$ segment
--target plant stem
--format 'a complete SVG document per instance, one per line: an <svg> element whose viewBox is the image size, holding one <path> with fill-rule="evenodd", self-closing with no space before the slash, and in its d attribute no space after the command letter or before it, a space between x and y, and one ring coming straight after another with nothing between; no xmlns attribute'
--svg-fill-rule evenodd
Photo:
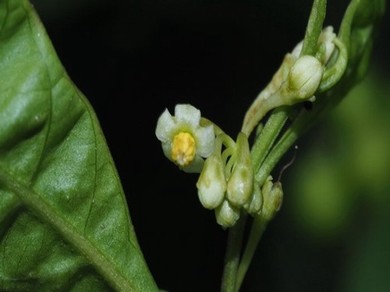
<svg viewBox="0 0 390 292"><path fill-rule="evenodd" d="M252 162L254 170L257 171L271 148L276 138L280 132L286 121L288 116L287 111L285 107L281 108L277 108L270 116L266 124L260 133L256 138L253 146L251 150Z"/></svg>
<svg viewBox="0 0 390 292"><path fill-rule="evenodd" d="M242 242L243 237L245 228L246 216L245 214L241 214L241 216L236 225L229 229L227 247L225 255L225 260L221 286L221 292L236 292L236 283L237 271L240 258Z"/></svg>
<svg viewBox="0 0 390 292"><path fill-rule="evenodd" d="M248 242L246 246L243 260L240 263L240 256L243 236L244 232L246 217L242 216L234 227L229 230L227 248L225 259L225 263L221 289L222 292L234 292L238 291L244 278L252 258L257 245L265 228L265 224L261 225L259 221L255 220L251 228ZM258 169L268 153L284 125L288 116L288 110L284 107L274 111L270 116L261 132L257 137L251 150L252 160L254 169Z"/></svg>
<svg viewBox="0 0 390 292"><path fill-rule="evenodd" d="M274 147L274 142L282 129L288 117L288 110L283 107L271 114L264 128L256 139L252 148L251 152L253 167L256 173L255 178L257 183L261 186L274 167L285 153L298 137L298 133L289 129L278 142ZM264 219L260 216L253 221L249 237L242 260L240 263L240 253L245 225L244 218L240 219L236 226L232 227L229 231L227 249L225 257L225 264L222 282L222 292L234 292L238 291L241 285L268 221ZM326 0L314 0L306 31L301 55L314 55L317 49L318 38L321 32L326 10ZM252 129L244 127L244 132L249 136Z"/></svg>
<svg viewBox="0 0 390 292"><path fill-rule="evenodd" d="M307 26L302 50L301 55L314 55L317 49L318 38L322 30L323 22L325 18L327 1L325 0L314 0Z"/></svg>
<svg viewBox="0 0 390 292"><path fill-rule="evenodd" d="M259 170L255 176L256 181L260 183L265 181L269 174L279 161L281 158L298 138L300 131L292 127L286 131L282 137L275 146L264 161Z"/></svg>
<svg viewBox="0 0 390 292"><path fill-rule="evenodd" d="M266 228L268 222L260 216L255 218L252 224L250 233L247 244L238 268L236 286L238 292L248 269L254 255L259 242Z"/></svg>

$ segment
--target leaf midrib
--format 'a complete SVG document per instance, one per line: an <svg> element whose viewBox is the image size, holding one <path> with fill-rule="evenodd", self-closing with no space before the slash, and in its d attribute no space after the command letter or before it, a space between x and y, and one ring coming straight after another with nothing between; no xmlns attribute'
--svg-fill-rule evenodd
<svg viewBox="0 0 390 292"><path fill-rule="evenodd" d="M34 211L39 217L45 221L57 231L61 234L63 238L74 246L81 254L85 256L88 260L103 277L106 280L118 291L136 291L136 289L111 261L90 241L86 237L81 235L71 223L64 218L49 204L44 200L35 192L6 172L2 166L0 166L0 185L17 195L20 199L29 209Z"/></svg>

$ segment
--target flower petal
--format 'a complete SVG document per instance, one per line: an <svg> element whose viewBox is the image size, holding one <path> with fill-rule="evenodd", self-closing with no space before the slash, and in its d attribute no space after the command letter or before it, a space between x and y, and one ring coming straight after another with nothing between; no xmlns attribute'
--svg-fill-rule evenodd
<svg viewBox="0 0 390 292"><path fill-rule="evenodd" d="M165 141L167 142L162 142L162 147L164 155L171 161L173 162L172 155L172 150L171 141Z"/></svg>
<svg viewBox="0 0 390 292"><path fill-rule="evenodd" d="M167 109L165 109L163 113L160 116L158 120L156 128L155 133L158 139L163 142L167 141L171 139L170 135L172 131L175 127L175 122L173 118Z"/></svg>
<svg viewBox="0 0 390 292"><path fill-rule="evenodd" d="M177 104L175 107L175 114L176 120L178 123L183 122L185 122L195 127L199 125L201 114L199 110L193 106L189 104Z"/></svg>

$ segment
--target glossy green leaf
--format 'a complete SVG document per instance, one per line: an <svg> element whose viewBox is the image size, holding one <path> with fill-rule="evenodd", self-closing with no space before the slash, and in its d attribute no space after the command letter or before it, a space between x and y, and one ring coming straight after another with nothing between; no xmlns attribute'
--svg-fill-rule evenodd
<svg viewBox="0 0 390 292"><path fill-rule="evenodd" d="M23 0L0 0L0 223L0 291L154 291L158 290L145 262L132 226L127 204L117 172L97 119L87 100L72 82L61 64L39 19L30 3Z"/></svg>

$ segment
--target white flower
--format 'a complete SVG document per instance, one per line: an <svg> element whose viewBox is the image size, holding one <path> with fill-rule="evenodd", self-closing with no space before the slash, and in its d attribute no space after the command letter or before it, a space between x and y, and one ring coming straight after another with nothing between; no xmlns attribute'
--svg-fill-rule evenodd
<svg viewBox="0 0 390 292"><path fill-rule="evenodd" d="M186 172L201 172L204 162L203 158L207 158L214 150L215 137L213 125L205 126L200 126L201 112L190 104L179 104L175 106L175 113L173 117L166 108L158 120L155 132L157 138L161 141L163 150L166 157L177 165L181 169Z"/></svg>

